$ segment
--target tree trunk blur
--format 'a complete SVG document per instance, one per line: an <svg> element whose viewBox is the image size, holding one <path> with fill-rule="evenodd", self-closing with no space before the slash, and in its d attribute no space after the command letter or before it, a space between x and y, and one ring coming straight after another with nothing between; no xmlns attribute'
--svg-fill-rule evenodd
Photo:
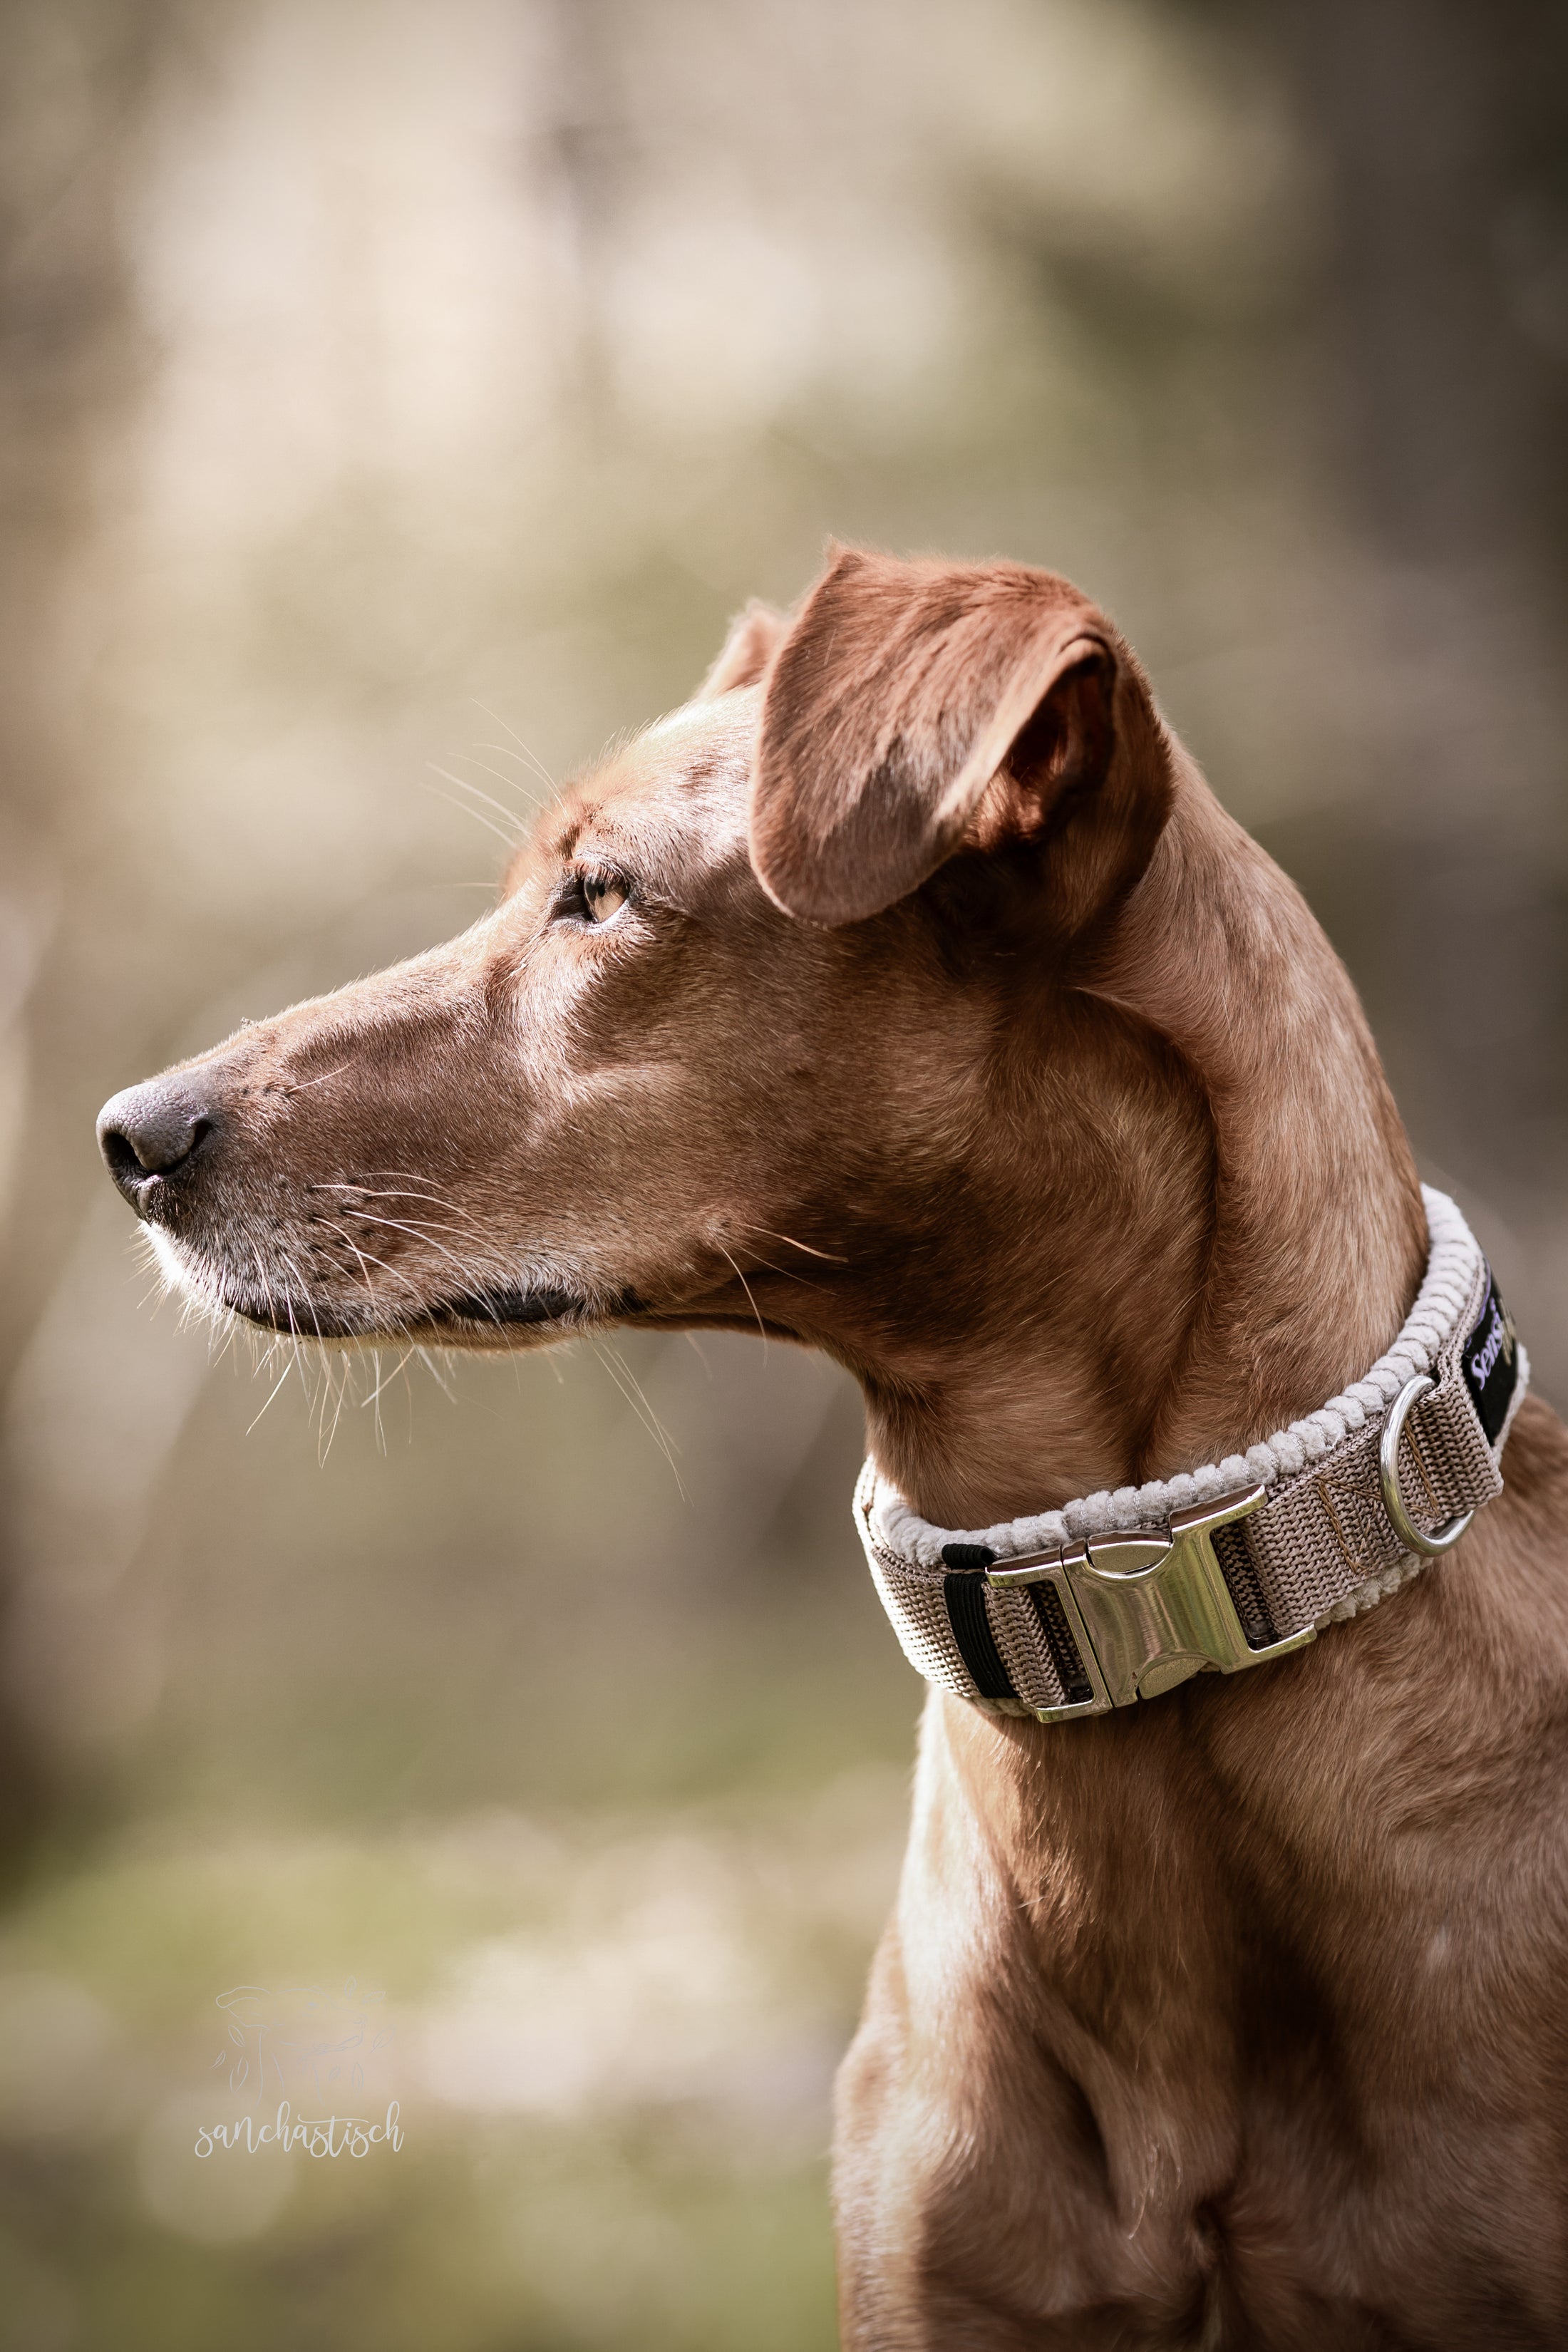
<svg viewBox="0 0 1568 2352"><path fill-rule="evenodd" d="M1374 569L1368 625L1381 657L1406 681L1395 740L1384 748L1366 844L1377 878L1343 944L1368 993L1407 1114L1439 1172L1481 1184L1505 1217L1531 1223L1530 1202L1555 1193L1568 1133L1568 1075L1560 1046L1568 985L1562 751L1568 722L1559 649L1568 566L1568 16L1550 0L1282 0L1281 48L1328 195L1328 239L1315 331L1324 451Z"/></svg>

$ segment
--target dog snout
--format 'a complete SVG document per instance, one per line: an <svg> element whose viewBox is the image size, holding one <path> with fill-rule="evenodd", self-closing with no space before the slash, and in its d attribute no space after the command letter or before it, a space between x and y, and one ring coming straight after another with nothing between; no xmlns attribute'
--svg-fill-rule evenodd
<svg viewBox="0 0 1568 2352"><path fill-rule="evenodd" d="M111 1177L141 1213L145 1213L163 1180L185 1171L214 1133L217 1123L213 1108L195 1098L185 1087L155 1079L124 1090L111 1097L99 1116L97 1129L100 1147Z"/></svg>

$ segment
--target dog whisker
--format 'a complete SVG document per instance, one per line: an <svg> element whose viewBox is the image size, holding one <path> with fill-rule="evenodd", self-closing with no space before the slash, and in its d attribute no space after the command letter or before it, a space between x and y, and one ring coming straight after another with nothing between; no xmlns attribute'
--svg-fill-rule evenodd
<svg viewBox="0 0 1568 2352"><path fill-rule="evenodd" d="M436 796L443 799L483 825L499 838L510 852L516 852L522 837L520 832L505 829L464 801L454 798L452 794L437 793ZM475 790L443 769L436 768L434 772L462 790ZM489 796L481 793L479 797L488 800Z"/></svg>
<svg viewBox="0 0 1568 2352"><path fill-rule="evenodd" d="M381 1370L381 1349L373 1350L375 1384L368 1397L361 1401L361 1410L370 1407L377 1407L376 1421L378 1446L384 1451L379 1414L379 1401L385 1389L402 1371L416 1351L416 1348L409 1346L389 1373L383 1375Z"/></svg>
<svg viewBox="0 0 1568 2352"><path fill-rule="evenodd" d="M764 1270L784 1280L804 1286L822 1288L824 1285L795 1270L781 1267L753 1250L750 1253L755 1260L754 1270Z"/></svg>
<svg viewBox="0 0 1568 2352"><path fill-rule="evenodd" d="M368 1272L368 1265L375 1265L417 1306L421 1303L418 1288L403 1274L375 1254L363 1252L346 1228L329 1219L326 1223L329 1230L341 1234L359 1262L372 1307L378 1306L374 1283Z"/></svg>
<svg viewBox="0 0 1568 2352"><path fill-rule="evenodd" d="M752 1293L739 1265L721 1243L714 1243L732 1268L746 1296L756 1321L765 1352L768 1334Z"/></svg>
<svg viewBox="0 0 1568 2352"><path fill-rule="evenodd" d="M521 824L515 811L500 803L469 780L454 778L453 781L461 782L464 789L493 809L504 820ZM512 780L474 757L470 751L461 755L511 790L516 791L536 811L541 803Z"/></svg>
<svg viewBox="0 0 1568 2352"><path fill-rule="evenodd" d="M246 1433L247 1437L252 1433L269 1408L272 1402L289 1377L293 1365L286 1362L283 1370L260 1409L247 1427Z"/></svg>
<svg viewBox="0 0 1568 2352"><path fill-rule="evenodd" d="M363 1212L364 1222L374 1223L403 1233L416 1240L426 1243L447 1259L462 1276L466 1290L471 1286L471 1274L461 1259L434 1238L432 1232L416 1224L374 1215ZM447 1227L442 1230L456 1232L456 1228Z"/></svg>
<svg viewBox="0 0 1568 2352"><path fill-rule="evenodd" d="M504 747L481 744L463 755L485 772L492 776L510 791L514 793L534 811L541 811L546 804L541 797L529 792L517 779L509 776L477 757L477 750L489 749L502 751L504 756L517 756L504 752Z"/></svg>
<svg viewBox="0 0 1568 2352"><path fill-rule="evenodd" d="M484 1228L456 1202L438 1192L421 1191L409 1188L380 1188L343 1182L313 1181L305 1188L309 1191L340 1192L352 1194L360 1199L403 1199L422 1202L458 1219L483 1237Z"/></svg>
<svg viewBox="0 0 1568 2352"><path fill-rule="evenodd" d="M784 1243L790 1246L826 1262L842 1265L849 1263L847 1258L838 1254L826 1252L805 1244L784 1233L759 1225L746 1224L741 1230L763 1234Z"/></svg>
<svg viewBox="0 0 1568 2352"><path fill-rule="evenodd" d="M341 1373L336 1394L336 1402L331 1429L328 1433L319 1458L324 1464L334 1443L344 1403L349 1391L351 1376L349 1360L346 1353L341 1359Z"/></svg>
<svg viewBox="0 0 1568 2352"><path fill-rule="evenodd" d="M558 790L556 782L547 768L511 725L497 712L475 698L471 698L476 707L511 738L518 750L503 755L522 759L544 785L548 793L554 797ZM498 751L504 751L504 747L495 746Z"/></svg>
<svg viewBox="0 0 1568 2352"><path fill-rule="evenodd" d="M323 1337L308 1285L292 1257L280 1248L279 1253L284 1265L297 1286L300 1304L303 1311L310 1315L316 1340L321 1343ZM289 1312L290 1328L295 1329L291 1304ZM296 1334L297 1339L303 1335Z"/></svg>
<svg viewBox="0 0 1568 2352"><path fill-rule="evenodd" d="M688 1499L671 1444L656 1412L630 1368L605 1339L598 1339L595 1348L614 1381L645 1428L648 1431L668 1464L682 1501Z"/></svg>
<svg viewBox="0 0 1568 2352"><path fill-rule="evenodd" d="M420 1345L415 1350L442 1394L450 1402L456 1402L456 1386L444 1374L430 1349Z"/></svg>
<svg viewBox="0 0 1568 2352"><path fill-rule="evenodd" d="M361 1251L347 1229L328 1219L328 1229L341 1235L357 1260L365 1286L368 1300L373 1309L376 1305L374 1283L370 1275L366 1254ZM392 1270L377 1258L374 1262L382 1265L390 1274Z"/></svg>

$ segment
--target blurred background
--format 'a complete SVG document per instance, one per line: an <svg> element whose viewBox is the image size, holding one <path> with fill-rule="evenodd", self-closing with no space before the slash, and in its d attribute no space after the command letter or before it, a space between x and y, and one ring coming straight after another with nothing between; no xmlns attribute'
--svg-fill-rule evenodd
<svg viewBox="0 0 1568 2352"><path fill-rule="evenodd" d="M1457 1193L1489 1246L1549 1397L1568 1401L1563 615L1568 540L1568 16L1546 0L0 0L0 1076L4 1916L0 1920L0 2340L25 2352L444 2347L446 2352L829 2347L826 2095L896 1872L919 1688L879 1616L848 1522L858 1402L827 1366L745 1341L634 1340L433 1378L387 1359L337 1413L306 1377L255 1373L155 1305L91 1139L102 1098L254 1016L449 934L474 917L548 781L686 696L745 597L795 598L832 532L899 549L1008 554L1068 571L1117 615L1222 797L1303 886L1361 986L1427 1174ZM204 2126L271 2110L398 2110L403 2141L354 2159L195 2148Z"/></svg>

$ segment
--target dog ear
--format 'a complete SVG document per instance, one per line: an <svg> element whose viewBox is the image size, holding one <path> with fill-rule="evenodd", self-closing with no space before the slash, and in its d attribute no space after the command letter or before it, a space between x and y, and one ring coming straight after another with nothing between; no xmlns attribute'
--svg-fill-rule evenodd
<svg viewBox="0 0 1568 2352"><path fill-rule="evenodd" d="M752 599L731 622L722 648L692 698L697 701L710 700L736 688L752 685L762 677L787 625L786 617L761 600Z"/></svg>
<svg viewBox="0 0 1568 2352"><path fill-rule="evenodd" d="M1170 750L1140 669L1108 621L1064 579L1021 566L916 563L838 548L778 647L768 674L753 772L750 827L752 863L765 889L786 913L829 927L874 915L913 891L960 847L997 848L1009 842L1037 844L1057 922L1070 933L1143 866L1170 803Z"/></svg>

